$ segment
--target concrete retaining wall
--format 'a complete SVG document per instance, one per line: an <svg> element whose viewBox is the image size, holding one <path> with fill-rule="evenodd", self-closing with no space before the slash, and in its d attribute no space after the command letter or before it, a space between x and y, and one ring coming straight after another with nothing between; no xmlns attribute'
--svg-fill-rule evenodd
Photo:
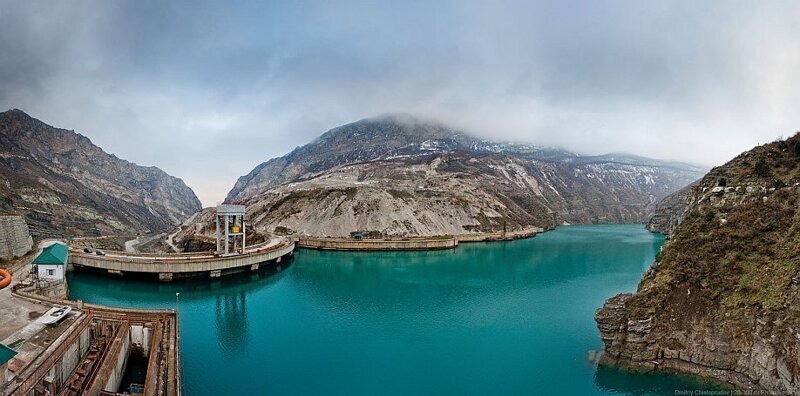
<svg viewBox="0 0 800 396"><path fill-rule="evenodd" d="M117 392L121 384L126 367L131 341L129 334L129 328L121 329L120 337L114 341L121 343L121 344L115 358L113 369L109 370L109 375L107 381L103 390L107 392Z"/></svg>
<svg viewBox="0 0 800 396"><path fill-rule="evenodd" d="M57 300L67 299L69 294L68 290L68 286L66 280L60 280L62 281L46 282L40 282L39 287L37 291L39 295Z"/></svg>
<svg viewBox="0 0 800 396"><path fill-rule="evenodd" d="M543 232L542 228L535 227L533 228L517 231L485 233L462 234L456 236L459 242L474 242L497 241L521 239L534 236L539 233Z"/></svg>
<svg viewBox="0 0 800 396"><path fill-rule="evenodd" d="M52 379L52 386L54 390L60 390L70 377L89 349L91 344L90 331L90 327L85 327L81 332L79 337L76 338L75 342L70 345L58 361L54 364L45 379Z"/></svg>
<svg viewBox="0 0 800 396"><path fill-rule="evenodd" d="M22 216L0 216L0 258L8 259L25 255L31 250L33 243L27 224Z"/></svg>
<svg viewBox="0 0 800 396"><path fill-rule="evenodd" d="M324 250L361 250L368 251L415 250L428 250L456 248L460 242L475 242L509 240L531 237L544 230L540 228L531 228L523 230L509 232L479 233L465 234L452 236L432 237L421 237L391 240L385 239L364 239L360 240L343 238L310 237L304 236L297 237L297 246L308 248Z"/></svg>
<svg viewBox="0 0 800 396"><path fill-rule="evenodd" d="M446 238L424 239L392 240L358 240L339 238L326 238L300 237L297 242L297 246L308 248L324 250L361 250L370 251L411 250L419 250L448 249L457 247L458 241L452 237Z"/></svg>

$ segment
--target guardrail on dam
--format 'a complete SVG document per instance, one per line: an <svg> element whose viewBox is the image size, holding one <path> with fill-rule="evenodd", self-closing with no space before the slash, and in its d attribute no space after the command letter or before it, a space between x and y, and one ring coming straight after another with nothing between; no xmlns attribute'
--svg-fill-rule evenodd
<svg viewBox="0 0 800 396"><path fill-rule="evenodd" d="M206 276L214 278L229 274L250 270L255 271L267 265L276 265L282 261L284 257L292 256L295 244L288 239L272 240L267 243L250 247L244 254L224 256L211 253L159 254L130 253L120 252L108 252L104 255L89 254L77 249L70 250L69 263L75 269L85 268L102 271L107 273L119 275L130 274L157 274L160 281L170 281L176 278L181 278L197 276Z"/></svg>

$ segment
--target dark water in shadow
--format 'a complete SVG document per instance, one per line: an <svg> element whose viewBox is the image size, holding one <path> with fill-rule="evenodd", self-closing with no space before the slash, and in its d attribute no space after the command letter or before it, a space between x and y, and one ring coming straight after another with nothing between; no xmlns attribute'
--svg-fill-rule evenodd
<svg viewBox="0 0 800 396"><path fill-rule="evenodd" d="M510 242L464 244L453 251L358 253L298 251L292 265L278 275L256 274L214 280L164 284L129 281L82 273L72 273L69 278L72 297L100 304L147 307L174 307L176 292L180 292L182 359L184 389L187 395L265 394L674 394L674 389L695 389L708 386L687 377L671 375L634 375L611 369L598 370L586 359L587 352L601 345L593 319L595 309L616 292L632 291L664 241L639 225L563 227L532 239Z"/></svg>

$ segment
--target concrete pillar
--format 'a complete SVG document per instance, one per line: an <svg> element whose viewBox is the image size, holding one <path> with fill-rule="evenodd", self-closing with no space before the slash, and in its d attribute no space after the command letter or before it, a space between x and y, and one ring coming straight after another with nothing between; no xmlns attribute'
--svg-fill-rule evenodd
<svg viewBox="0 0 800 396"><path fill-rule="evenodd" d="M246 250L246 231L244 218L242 218L242 254L244 254Z"/></svg>
<svg viewBox="0 0 800 396"><path fill-rule="evenodd" d="M229 216L225 215L225 235L224 242L225 246L224 250L224 254L229 254Z"/></svg>
<svg viewBox="0 0 800 396"><path fill-rule="evenodd" d="M220 254L221 249L220 248L220 232L219 215L215 214L216 232L216 252Z"/></svg>

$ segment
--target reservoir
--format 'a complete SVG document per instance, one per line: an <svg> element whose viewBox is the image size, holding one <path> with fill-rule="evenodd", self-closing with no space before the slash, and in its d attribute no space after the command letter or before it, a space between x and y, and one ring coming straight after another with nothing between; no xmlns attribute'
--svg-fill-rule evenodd
<svg viewBox="0 0 800 396"><path fill-rule="evenodd" d="M291 265L276 274L263 273L171 283L151 283L85 273L69 274L70 298L114 306L174 308L180 291L179 304L182 377L185 395L262 394L565 394L588 395L629 394L675 394L675 389L697 389L705 386L692 378L674 375L648 375L624 373L613 369L598 369L586 356L592 350L600 350L601 342L593 319L594 311L617 292L633 291L665 239L646 231L642 225L605 225L597 226L565 226L527 240L466 244L450 250L410 252L334 252L298 250Z"/></svg>

